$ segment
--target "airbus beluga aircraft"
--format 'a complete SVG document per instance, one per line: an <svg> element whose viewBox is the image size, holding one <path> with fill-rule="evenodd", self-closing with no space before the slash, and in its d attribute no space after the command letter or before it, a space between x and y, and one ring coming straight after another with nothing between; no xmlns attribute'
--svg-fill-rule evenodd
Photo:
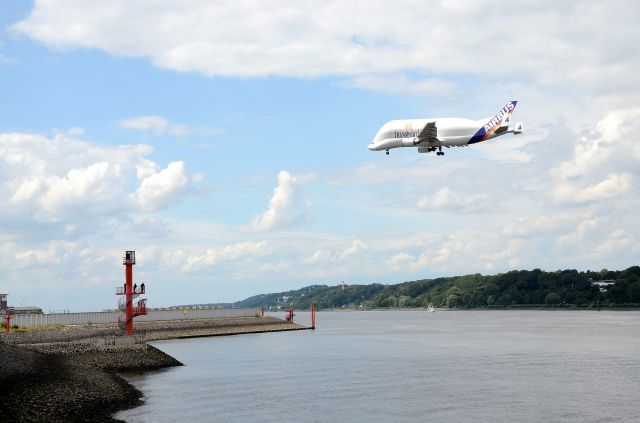
<svg viewBox="0 0 640 423"><path fill-rule="evenodd" d="M510 101L493 117L477 120L458 118L418 119L389 121L379 130L371 144L368 145L368 149L374 151L386 150L387 156L391 148L406 147L417 147L419 153L427 153L438 149L437 155L445 155L441 147L461 147L495 138L508 133L519 134L523 131L523 122L517 122L513 127L509 125L511 116L518 101Z"/></svg>

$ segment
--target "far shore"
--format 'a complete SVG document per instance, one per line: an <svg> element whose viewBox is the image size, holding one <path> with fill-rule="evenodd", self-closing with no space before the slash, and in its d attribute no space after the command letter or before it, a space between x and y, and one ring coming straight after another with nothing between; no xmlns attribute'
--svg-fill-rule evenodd
<svg viewBox="0 0 640 423"><path fill-rule="evenodd" d="M595 307L561 306L493 306L491 307L461 308L455 307L451 308L445 307L436 307L434 311L485 311L526 310L549 311L560 311L564 310L575 311L640 311L640 306L601 306L599 310ZM428 312L426 307L408 307L406 308L332 308L316 309L317 312L355 312L378 311L400 312L401 311L415 311ZM282 309L277 311L267 311L270 313L284 312ZM297 311L308 311L304 309L296 310Z"/></svg>

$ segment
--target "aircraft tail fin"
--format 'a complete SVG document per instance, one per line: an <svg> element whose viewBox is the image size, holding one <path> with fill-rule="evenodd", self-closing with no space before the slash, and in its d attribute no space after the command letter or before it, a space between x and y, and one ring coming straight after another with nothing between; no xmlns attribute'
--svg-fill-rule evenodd
<svg viewBox="0 0 640 423"><path fill-rule="evenodd" d="M495 132L498 128L505 127L502 131L506 131L508 128L511 115L516 107L517 101L513 100L508 102L499 112L485 122L483 126L472 138L469 142L469 144L485 141L491 134Z"/></svg>

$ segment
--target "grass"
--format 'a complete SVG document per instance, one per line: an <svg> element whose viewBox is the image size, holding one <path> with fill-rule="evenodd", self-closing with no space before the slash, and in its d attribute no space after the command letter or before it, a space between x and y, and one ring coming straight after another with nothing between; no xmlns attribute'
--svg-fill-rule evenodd
<svg viewBox="0 0 640 423"><path fill-rule="evenodd" d="M61 329L67 327L64 325L50 325L48 326L28 326L18 327L16 328L12 327L11 331L14 332L26 332L42 330L55 329Z"/></svg>

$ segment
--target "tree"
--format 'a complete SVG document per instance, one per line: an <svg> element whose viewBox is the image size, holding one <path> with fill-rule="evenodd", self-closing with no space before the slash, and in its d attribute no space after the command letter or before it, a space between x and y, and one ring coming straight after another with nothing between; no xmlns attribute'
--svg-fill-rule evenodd
<svg viewBox="0 0 640 423"><path fill-rule="evenodd" d="M413 305L413 301L411 297L406 295L403 295L398 298L399 307L410 307Z"/></svg>
<svg viewBox="0 0 640 423"><path fill-rule="evenodd" d="M557 293L553 292L550 292L545 298L545 303L548 304L556 304L560 303L560 297Z"/></svg>
<svg viewBox="0 0 640 423"><path fill-rule="evenodd" d="M499 301L501 305L506 306L508 306L512 304L512 300L510 295L507 293L503 293L501 296Z"/></svg>
<svg viewBox="0 0 640 423"><path fill-rule="evenodd" d="M455 308L458 303L459 299L459 296L455 294L451 294L447 296L447 307L451 308Z"/></svg>
<svg viewBox="0 0 640 423"><path fill-rule="evenodd" d="M394 296L390 296L388 297L382 301L381 306L384 307L390 308L393 307L397 307L398 303L398 299Z"/></svg>

